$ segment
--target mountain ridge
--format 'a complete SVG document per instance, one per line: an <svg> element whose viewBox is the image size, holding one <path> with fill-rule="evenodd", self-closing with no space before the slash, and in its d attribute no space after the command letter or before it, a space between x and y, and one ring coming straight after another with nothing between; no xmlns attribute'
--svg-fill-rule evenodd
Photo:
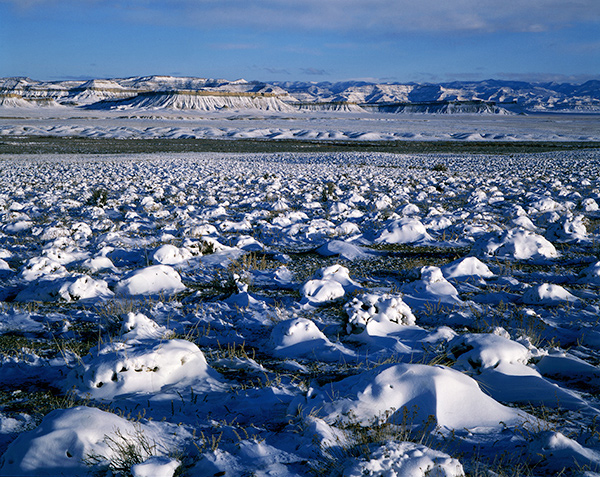
<svg viewBox="0 0 600 477"><path fill-rule="evenodd" d="M297 109L322 110L373 111L399 113L469 113L504 114L546 112L577 112L600 113L600 80L590 80L581 84L559 83L536 83L490 79L479 81L457 81L438 83L379 83L362 81L324 82L280 81L270 82L152 75L123 78L102 78L82 80L40 81L25 77L12 77L0 78L0 107L35 107L41 104L96 109L193 109L205 111L224 109L258 109L288 111ZM169 95L169 100L165 102L165 95Z"/></svg>

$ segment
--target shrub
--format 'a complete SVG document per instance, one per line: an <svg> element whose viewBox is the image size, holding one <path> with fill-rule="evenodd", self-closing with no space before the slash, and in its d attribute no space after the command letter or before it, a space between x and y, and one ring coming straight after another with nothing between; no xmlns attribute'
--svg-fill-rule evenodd
<svg viewBox="0 0 600 477"><path fill-rule="evenodd" d="M124 434L118 429L115 431L114 436L105 435L104 440L111 452L109 457L99 454L93 453L87 454L84 463L91 467L100 467L106 468L116 475L131 476L131 466L142 463L150 457L157 455L156 450L156 444L150 442L139 425L136 425L133 434Z"/></svg>
<svg viewBox="0 0 600 477"><path fill-rule="evenodd" d="M104 189L96 189L92 192L92 196L89 199L87 203L89 205L101 207L105 206L107 202L108 198L108 192Z"/></svg>

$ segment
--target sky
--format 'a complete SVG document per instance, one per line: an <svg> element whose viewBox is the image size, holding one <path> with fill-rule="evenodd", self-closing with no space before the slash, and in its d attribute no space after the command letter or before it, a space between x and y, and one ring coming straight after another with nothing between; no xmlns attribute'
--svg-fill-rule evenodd
<svg viewBox="0 0 600 477"><path fill-rule="evenodd" d="M25 76L39 80L110 78L152 75L166 75L266 81L330 81L361 80L381 82L439 82L490 79L581 83L591 79L600 79L600 0L0 0L0 77Z"/></svg>

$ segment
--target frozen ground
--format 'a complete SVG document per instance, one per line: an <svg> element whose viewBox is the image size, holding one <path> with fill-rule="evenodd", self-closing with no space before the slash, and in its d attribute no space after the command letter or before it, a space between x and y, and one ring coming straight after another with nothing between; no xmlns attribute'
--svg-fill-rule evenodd
<svg viewBox="0 0 600 477"><path fill-rule="evenodd" d="M0 135L53 136L69 136L103 138L202 138L237 139L241 138L270 139L337 140L402 140L421 141L444 140L481 141L600 141L600 131L597 114L539 114L527 115L459 114L455 115L437 114L351 113L330 111L276 112L253 110L206 112L167 109L119 111L98 110L94 111L64 107L56 108L19 108L1 107L0 112Z"/></svg>
<svg viewBox="0 0 600 477"><path fill-rule="evenodd" d="M87 475L91 473L143 476L296 475L392 476L523 475L600 475L599 391L600 235L600 151L592 150L508 155L350 153L58 155L3 155L0 164L0 360L0 475Z"/></svg>

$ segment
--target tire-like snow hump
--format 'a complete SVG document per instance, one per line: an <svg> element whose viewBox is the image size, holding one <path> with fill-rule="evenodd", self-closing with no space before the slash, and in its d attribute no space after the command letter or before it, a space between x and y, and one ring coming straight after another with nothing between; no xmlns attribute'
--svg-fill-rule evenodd
<svg viewBox="0 0 600 477"><path fill-rule="evenodd" d="M499 403L482 392L475 380L464 374L443 366L432 366L412 364L383 365L377 368L326 386L309 401L310 407L325 415L326 420L333 422L343 416L353 416L364 425L388 412L393 411L389 418L391 422L402 421L403 413L402 409L406 407L410 415L414 415L414 423L426 422L430 415L434 417L438 425L452 429L473 428L496 428L521 422L524 415Z"/></svg>

